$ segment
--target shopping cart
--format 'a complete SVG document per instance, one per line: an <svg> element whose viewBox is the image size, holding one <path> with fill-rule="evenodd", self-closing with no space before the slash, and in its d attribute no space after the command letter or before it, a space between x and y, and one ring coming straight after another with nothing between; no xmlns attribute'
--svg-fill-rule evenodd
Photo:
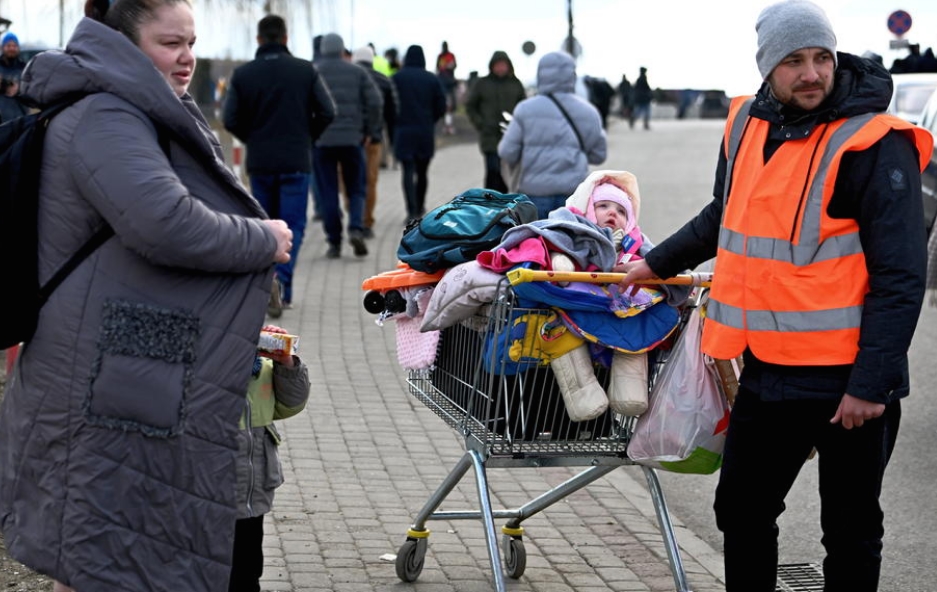
<svg viewBox="0 0 937 592"><path fill-rule="evenodd" d="M633 464L626 454L635 418L617 416L610 411L590 421L571 422L549 366L535 364L516 372L502 356L492 355L498 340L503 338L510 324L526 315L551 315L551 309L521 307L515 300L509 281L505 280L492 304L472 319L443 330L434 367L408 372L409 392L464 437L465 453L418 513L396 557L396 573L403 582L415 582L423 569L430 531L425 527L428 520L482 520L496 591L505 591L504 574L513 579L521 578L527 565L522 522L621 466ZM553 467L589 467L517 509L492 510L486 471L490 468ZM690 592L669 513L657 475L653 468L643 467L677 591ZM479 511L436 511L471 468L475 473ZM523 271L524 276L510 276L513 282L544 280L563 281L618 282L622 274L559 273ZM707 287L711 274L690 274L665 282ZM666 361L666 348L656 348L650 357L650 382ZM493 520L507 519L501 530L501 545L504 555L504 572ZM694 288L688 308L696 305L704 288ZM598 368L598 377L605 387L609 377Z"/></svg>

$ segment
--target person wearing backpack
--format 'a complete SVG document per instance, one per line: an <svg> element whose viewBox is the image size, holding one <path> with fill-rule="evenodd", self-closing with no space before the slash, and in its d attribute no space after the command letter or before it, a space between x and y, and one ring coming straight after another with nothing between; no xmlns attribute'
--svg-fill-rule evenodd
<svg viewBox="0 0 937 592"><path fill-rule="evenodd" d="M270 220L224 164L221 148L187 90L195 68L193 11L189 0L90 0L64 51L38 54L24 73L20 93L44 107L86 94L52 118L45 137L38 197L39 234L38 247L39 276L43 283L99 229L109 225L114 234L77 265L41 308L34 336L22 346L0 410L0 527L11 557L54 580L56 591L103 592L156 589L207 592L224 589L229 578L236 518L236 467L239 422L276 263L288 261L292 236L284 221Z"/></svg>

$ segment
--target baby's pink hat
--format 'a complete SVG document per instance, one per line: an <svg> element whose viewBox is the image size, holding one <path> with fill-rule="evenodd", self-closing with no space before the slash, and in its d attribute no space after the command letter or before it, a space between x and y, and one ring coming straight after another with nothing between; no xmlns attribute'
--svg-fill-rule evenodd
<svg viewBox="0 0 937 592"><path fill-rule="evenodd" d="M594 187L591 197L590 203L588 209L587 216L591 221L596 222L596 218L594 208L595 204L604 201L610 201L622 206L625 210L630 227L634 224L634 217L633 206L627 193L618 186L611 183L602 183Z"/></svg>
<svg viewBox="0 0 937 592"><path fill-rule="evenodd" d="M626 192L617 186L611 183L603 183L596 186L592 193L592 200L593 204L603 201L611 201L623 206L628 211L632 210L630 199Z"/></svg>

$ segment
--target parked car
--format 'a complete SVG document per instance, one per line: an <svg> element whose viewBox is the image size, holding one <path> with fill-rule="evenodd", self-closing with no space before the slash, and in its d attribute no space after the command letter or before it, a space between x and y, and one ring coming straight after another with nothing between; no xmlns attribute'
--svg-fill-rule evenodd
<svg viewBox="0 0 937 592"><path fill-rule="evenodd" d="M937 153L934 153L922 175L922 193L924 205L925 224L929 235L932 231L937 217ZM919 124L937 138L937 93L933 93L930 97L922 111Z"/></svg>
<svg viewBox="0 0 937 592"><path fill-rule="evenodd" d="M891 100L886 112L902 118L914 123L918 123L923 109L928 100L937 88L937 73L907 73L903 74L893 74L894 90Z"/></svg>
<svg viewBox="0 0 937 592"><path fill-rule="evenodd" d="M706 90L701 95L699 106L700 104L699 118L714 118L725 119L728 114L730 104L730 100L723 90Z"/></svg>

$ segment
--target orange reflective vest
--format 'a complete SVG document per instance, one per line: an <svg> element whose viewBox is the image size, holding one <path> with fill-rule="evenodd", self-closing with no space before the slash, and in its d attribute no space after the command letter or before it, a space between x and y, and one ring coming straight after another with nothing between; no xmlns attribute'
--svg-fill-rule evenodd
<svg viewBox="0 0 937 592"><path fill-rule="evenodd" d="M762 153L771 123L747 116L752 97L738 97L731 104L724 137L727 160L723 217L701 348L707 354L718 359L734 359L748 347L762 361L784 365L836 365L853 363L857 354L862 308L869 280L856 220L831 218L827 213L843 153L867 149L892 130L904 131L917 146L922 171L933 150L933 137L925 130L893 116L869 114L818 125L803 138L786 140L766 164Z"/></svg>

